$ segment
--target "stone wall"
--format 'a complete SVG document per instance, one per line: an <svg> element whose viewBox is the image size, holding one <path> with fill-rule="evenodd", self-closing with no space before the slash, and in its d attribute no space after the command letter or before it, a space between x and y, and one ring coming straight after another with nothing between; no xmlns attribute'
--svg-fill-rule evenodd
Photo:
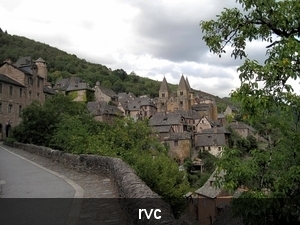
<svg viewBox="0 0 300 225"><path fill-rule="evenodd" d="M166 203L155 193L139 178L131 167L120 159L111 157L103 156L80 154L82 155L75 155L45 147L15 142L12 146L53 160L61 163L70 168L80 171L86 171L107 176L111 178L115 185L120 196L120 203L127 214L131 224L144 224L146 225L163 224L167 225L172 224L189 224L187 223L182 223L177 220L175 220L171 212L170 206ZM153 218L148 220L143 213L143 219L139 219L139 209L148 209L148 213L152 209L159 209L162 211L156 214L162 217L158 220Z"/></svg>

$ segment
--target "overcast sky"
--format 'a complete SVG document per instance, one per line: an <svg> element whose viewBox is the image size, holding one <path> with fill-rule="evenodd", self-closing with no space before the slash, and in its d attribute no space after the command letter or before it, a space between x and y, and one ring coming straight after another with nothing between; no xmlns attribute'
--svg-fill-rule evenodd
<svg viewBox="0 0 300 225"><path fill-rule="evenodd" d="M76 54L78 58L85 59L90 62L102 64L112 69L124 69L128 74L133 71L138 75L160 81L165 77L169 83L178 84L181 74L188 77L191 87L195 89L204 91L222 97L226 97L234 89L240 85L236 68L241 64L241 60L235 60L229 56L218 57L209 53L208 47L204 43L199 23L202 20L214 19L216 15L220 13L224 7L231 7L236 6L235 0L135 0L113 0L105 1L87 0L83 1L73 0L54 0L50 1L32 0L0 0L0 27L10 34L22 36L56 47L71 54ZM265 51L264 45L255 42L249 49L254 56Z"/></svg>

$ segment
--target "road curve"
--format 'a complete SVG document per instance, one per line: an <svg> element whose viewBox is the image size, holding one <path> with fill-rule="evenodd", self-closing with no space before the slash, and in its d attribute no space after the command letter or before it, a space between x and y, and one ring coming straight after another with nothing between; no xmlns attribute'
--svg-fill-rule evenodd
<svg viewBox="0 0 300 225"><path fill-rule="evenodd" d="M0 224L71 224L76 223L76 218L80 209L80 200L83 196L84 192L82 188L70 179L56 172L50 170L10 151L6 148L0 145L0 184L1 188L0 199Z"/></svg>

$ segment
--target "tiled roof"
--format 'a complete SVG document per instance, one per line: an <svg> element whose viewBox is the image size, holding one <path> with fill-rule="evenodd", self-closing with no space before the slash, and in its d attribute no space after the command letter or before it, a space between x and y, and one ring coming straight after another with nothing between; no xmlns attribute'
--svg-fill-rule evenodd
<svg viewBox="0 0 300 225"><path fill-rule="evenodd" d="M14 64L16 67L20 67L26 65L31 65L32 63L31 57L29 56L25 57L20 57L16 63Z"/></svg>
<svg viewBox="0 0 300 225"><path fill-rule="evenodd" d="M0 74L0 81L6 83L14 85L21 87L25 87L24 85L18 82L3 74Z"/></svg>
<svg viewBox="0 0 300 225"><path fill-rule="evenodd" d="M57 80L53 88L55 90L57 90L66 91L70 84L74 84L83 83L85 82L80 78L76 77L71 78L73 79L67 78L65 78Z"/></svg>
<svg viewBox="0 0 300 225"><path fill-rule="evenodd" d="M230 131L228 130L224 127L213 127L215 128L204 129L203 128L202 133L206 133L211 134L211 133L226 134L230 134Z"/></svg>

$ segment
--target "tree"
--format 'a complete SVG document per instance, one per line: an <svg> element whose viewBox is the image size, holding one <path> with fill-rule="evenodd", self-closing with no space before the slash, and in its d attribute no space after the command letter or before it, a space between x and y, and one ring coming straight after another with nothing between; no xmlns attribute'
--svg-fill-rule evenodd
<svg viewBox="0 0 300 225"><path fill-rule="evenodd" d="M299 199L300 195L300 157L299 112L300 100L299 96L293 93L293 89L289 82L298 79L300 75L300 38L299 14L300 4L299 0L266 0L262 1L244 0L237 0L241 5L241 9L236 8L226 9L214 20L199 22L204 34L204 40L212 52L221 56L226 52L225 48L230 44L232 57L244 59L244 63L238 68L241 84L239 88L232 93L232 98L240 103L242 116L252 123L262 125L260 132L269 143L264 150L251 150L249 157L241 159L239 149L226 149L218 164L218 169L226 172L225 176L219 179L219 184L230 190L234 190L242 185L246 185L250 190L233 202L233 210L236 215L242 216L244 224L294 224L299 223L299 207L293 199ZM260 40L266 43L266 59L263 64L249 58L246 51L247 43Z"/></svg>

